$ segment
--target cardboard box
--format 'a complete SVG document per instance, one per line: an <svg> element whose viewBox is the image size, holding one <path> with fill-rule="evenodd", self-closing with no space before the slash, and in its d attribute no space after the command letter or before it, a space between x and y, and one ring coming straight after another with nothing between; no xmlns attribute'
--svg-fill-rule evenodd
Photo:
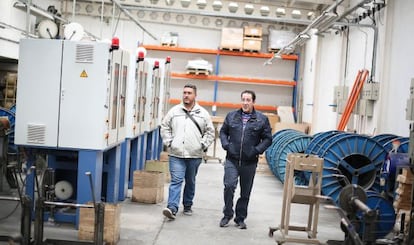
<svg viewBox="0 0 414 245"><path fill-rule="evenodd" d="M113 204L105 203L104 224L104 241L108 244L115 244L119 241L120 237L120 224L121 204ZM94 240L94 231L95 213L94 208L80 208L78 238L79 240L92 241Z"/></svg>
<svg viewBox="0 0 414 245"><path fill-rule="evenodd" d="M156 204L162 202L164 199L164 187L160 187L156 188L133 188L132 193L132 201L135 202L151 204Z"/></svg>
<svg viewBox="0 0 414 245"><path fill-rule="evenodd" d="M145 170L148 171L152 171L161 172L165 174L165 182L170 182L169 162L170 161L166 160L168 161L154 160L147 160L145 164Z"/></svg>
<svg viewBox="0 0 414 245"><path fill-rule="evenodd" d="M242 51L243 49L243 29L241 28L223 28L222 30L221 37L221 41L220 48L223 49L237 50Z"/></svg>
<svg viewBox="0 0 414 245"><path fill-rule="evenodd" d="M261 39L245 38L243 41L243 50L260 51L261 49Z"/></svg>
<svg viewBox="0 0 414 245"><path fill-rule="evenodd" d="M284 47L296 37L296 34L290 31L280 30L270 30L269 32L269 36L268 49L271 53L271 51L276 51Z"/></svg>
<svg viewBox="0 0 414 245"><path fill-rule="evenodd" d="M135 170L133 176L133 188L137 187L148 188L153 188L164 187L164 175L162 172L158 171L145 171Z"/></svg>
<svg viewBox="0 0 414 245"><path fill-rule="evenodd" d="M136 170L138 171L134 171L133 180L132 201L136 202L145 203L149 203L153 204L158 203L163 201L164 195L164 191L165 173L161 172L151 171L142 171Z"/></svg>
<svg viewBox="0 0 414 245"><path fill-rule="evenodd" d="M272 136L276 131L276 129L275 124L281 121L280 120L280 119L278 115L274 113L263 113L264 115L268 117L270 125L271 125L272 129Z"/></svg>
<svg viewBox="0 0 414 245"><path fill-rule="evenodd" d="M255 27L245 26L244 29L244 37L246 37L261 38L262 36L262 28L260 27Z"/></svg>

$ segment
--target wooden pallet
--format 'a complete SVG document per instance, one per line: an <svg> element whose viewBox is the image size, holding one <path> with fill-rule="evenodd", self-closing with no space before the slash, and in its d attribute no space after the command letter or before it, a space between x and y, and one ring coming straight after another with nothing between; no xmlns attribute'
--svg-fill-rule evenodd
<svg viewBox="0 0 414 245"><path fill-rule="evenodd" d="M243 49L239 47L238 48L228 47L220 47L220 50L230 51L241 52L243 51Z"/></svg>
<svg viewBox="0 0 414 245"><path fill-rule="evenodd" d="M272 53L276 53L279 52L280 49L276 49L270 48L269 47L268 52Z"/></svg>
<svg viewBox="0 0 414 245"><path fill-rule="evenodd" d="M244 35L244 38L253 39L258 39L262 40L262 36L258 35Z"/></svg>
<svg viewBox="0 0 414 245"><path fill-rule="evenodd" d="M161 46L167 46L171 47L175 47L178 45L175 43L161 43Z"/></svg>
<svg viewBox="0 0 414 245"><path fill-rule="evenodd" d="M246 49L244 49L244 52L259 53L260 51L260 50Z"/></svg>
<svg viewBox="0 0 414 245"><path fill-rule="evenodd" d="M210 74L209 70L204 69L188 68L186 71L187 74L203 75L208 75Z"/></svg>

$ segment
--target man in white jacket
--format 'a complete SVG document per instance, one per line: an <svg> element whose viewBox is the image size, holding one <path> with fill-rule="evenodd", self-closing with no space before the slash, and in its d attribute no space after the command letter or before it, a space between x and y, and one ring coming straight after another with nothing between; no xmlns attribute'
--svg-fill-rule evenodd
<svg viewBox="0 0 414 245"><path fill-rule="evenodd" d="M195 184L198 168L201 163L204 153L214 140L215 134L214 127L210 116L207 110L202 107L196 102L197 90L196 86L191 84L184 85L182 102L170 109L163 120L161 126L161 134L164 144L169 148L169 167L171 178L167 207L163 211L163 215L172 220L174 220L179 209L179 205L181 196L181 189L183 181L185 181L182 203L184 207L183 213L186 215L192 215L192 208L195 191Z"/></svg>

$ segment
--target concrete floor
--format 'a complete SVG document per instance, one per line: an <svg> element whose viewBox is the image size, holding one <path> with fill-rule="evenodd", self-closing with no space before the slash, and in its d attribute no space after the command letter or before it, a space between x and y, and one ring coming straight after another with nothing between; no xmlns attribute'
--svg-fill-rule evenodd
<svg viewBox="0 0 414 245"><path fill-rule="evenodd" d="M203 163L200 167L198 176L192 216L184 216L181 209L175 221L168 221L162 214L162 210L166 205L168 194L168 184L165 183L164 202L156 204L144 204L131 202L131 191L128 197L121 205L121 216L120 245L158 245L177 244L184 245L197 244L202 245L247 244L252 245L277 244L275 239L280 238L280 232L274 232L274 237L268 237L269 227L274 227L280 225L283 193L283 186L270 171L266 163L259 164L249 205L249 214L246 220L247 230L241 230L234 226L233 220L229 227L219 228L219 222L222 217L223 197L223 186L222 181L224 168L217 160L210 160L206 163ZM344 234L339 227L340 216L333 210L328 210L321 207L318 229L318 238L322 244L329 240L343 240ZM70 225L61 225L57 227L45 226L45 238L77 240L77 231ZM7 234L17 234L19 230L19 209L14 215L7 219L0 220L0 235ZM291 224L303 226L307 222L308 206L296 204L292 207L291 218ZM8 207L0 209L0 218L9 212L16 204L0 201L1 205ZM288 232L301 238L306 238L306 234L302 232ZM224 153L218 144L216 155L223 158ZM209 154L213 154L211 148Z"/></svg>

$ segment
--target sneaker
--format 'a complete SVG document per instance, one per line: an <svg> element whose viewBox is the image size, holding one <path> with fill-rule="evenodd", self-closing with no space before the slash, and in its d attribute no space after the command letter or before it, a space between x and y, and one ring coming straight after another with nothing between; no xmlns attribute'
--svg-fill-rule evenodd
<svg viewBox="0 0 414 245"><path fill-rule="evenodd" d="M191 206L187 206L189 207L184 207L183 214L186 215L190 216L194 213L193 212L191 208Z"/></svg>
<svg viewBox="0 0 414 245"><path fill-rule="evenodd" d="M235 224L236 222L236 227L238 227L240 229L247 229L247 225L243 222L245 221L240 221L234 220Z"/></svg>
<svg viewBox="0 0 414 245"><path fill-rule="evenodd" d="M176 218L175 214L172 210L168 208L164 208L163 211L163 215L171 220L174 220Z"/></svg>
<svg viewBox="0 0 414 245"><path fill-rule="evenodd" d="M230 220L231 219L225 216L221 219L220 223L220 227L227 227Z"/></svg>

